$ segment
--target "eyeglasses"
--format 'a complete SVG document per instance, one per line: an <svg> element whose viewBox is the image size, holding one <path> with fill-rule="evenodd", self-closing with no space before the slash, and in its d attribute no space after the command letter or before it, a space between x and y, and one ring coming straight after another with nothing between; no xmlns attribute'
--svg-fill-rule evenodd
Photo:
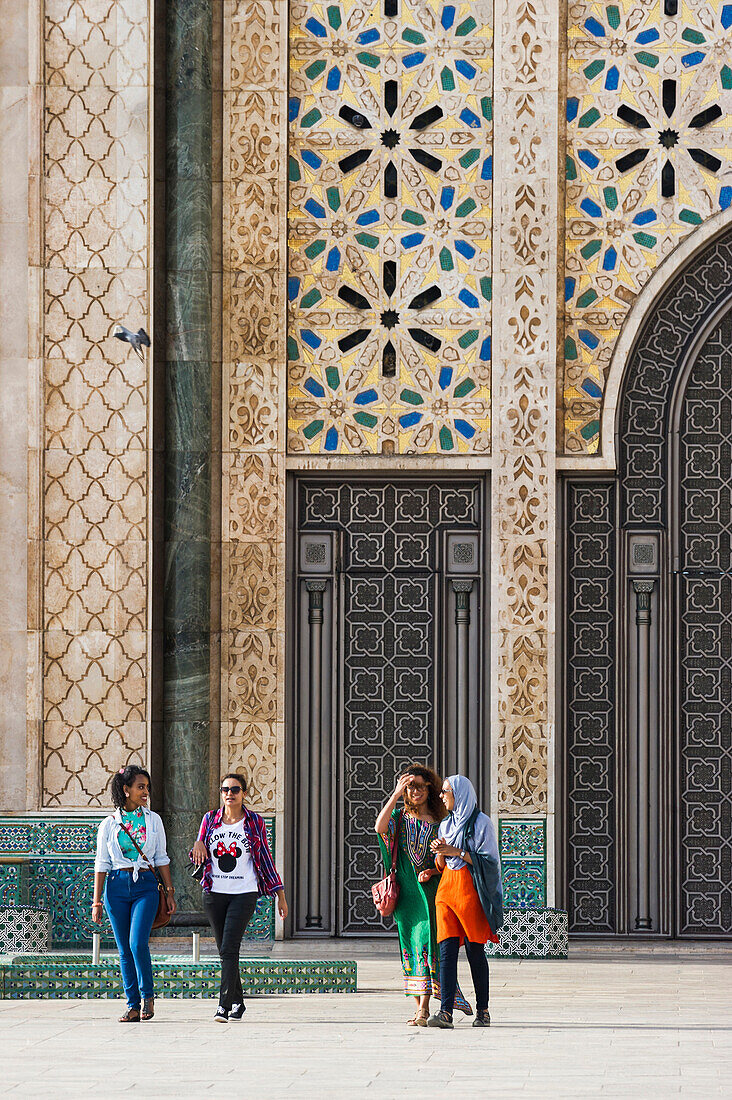
<svg viewBox="0 0 732 1100"><path fill-rule="evenodd" d="M427 785L422 782L411 782L411 781L407 783L407 787L411 789L418 790L427 790Z"/></svg>
<svg viewBox="0 0 732 1100"><path fill-rule="evenodd" d="M234 785L232 786L221 786L219 791L223 794L229 793L234 794L239 793L242 789L240 785Z"/></svg>
<svg viewBox="0 0 732 1100"><path fill-rule="evenodd" d="M441 793L444 794L452 793L451 788L447 787L443 787L441 790Z"/></svg>

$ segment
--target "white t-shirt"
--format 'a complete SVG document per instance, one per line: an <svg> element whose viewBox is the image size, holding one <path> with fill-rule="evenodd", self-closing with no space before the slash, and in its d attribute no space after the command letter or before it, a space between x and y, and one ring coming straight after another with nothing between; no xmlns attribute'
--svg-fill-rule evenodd
<svg viewBox="0 0 732 1100"><path fill-rule="evenodd" d="M211 833L210 850L212 865L212 882L211 887L213 891L232 894L237 893L258 892L258 887L255 870L242 820L234 825L223 823Z"/></svg>

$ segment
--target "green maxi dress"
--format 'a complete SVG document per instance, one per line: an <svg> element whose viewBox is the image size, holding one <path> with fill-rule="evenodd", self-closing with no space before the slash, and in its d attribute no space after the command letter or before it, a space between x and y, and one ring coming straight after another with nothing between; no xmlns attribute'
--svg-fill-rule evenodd
<svg viewBox="0 0 732 1100"><path fill-rule="evenodd" d="M401 815L397 854L397 880L399 884L399 896L394 913L400 945L405 996L422 996L428 993L439 998L440 994L439 971L439 955L436 938L436 922L435 899L440 876L433 876L427 883L419 883L417 876L422 870L434 868L435 863L430 844L436 838L438 826L407 815L399 808L395 808L390 820L388 833L378 837L385 869L390 870L390 853L397 821ZM456 992L455 1007L469 1014L473 1011L458 988Z"/></svg>

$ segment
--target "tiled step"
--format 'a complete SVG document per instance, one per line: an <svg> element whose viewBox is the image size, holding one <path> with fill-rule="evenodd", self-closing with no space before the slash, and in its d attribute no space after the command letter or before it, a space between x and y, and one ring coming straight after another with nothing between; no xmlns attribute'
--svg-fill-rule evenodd
<svg viewBox="0 0 732 1100"><path fill-rule="evenodd" d="M103 955L99 964L94 964L89 955L73 954L24 955L0 956L0 997L10 999L119 997L123 995L117 955ZM356 992L357 962L350 960L290 960L257 958L241 960L240 967L245 995L272 993L311 993ZM218 995L220 972L219 959L194 961L188 956L152 956L156 995L166 997L214 997Z"/></svg>

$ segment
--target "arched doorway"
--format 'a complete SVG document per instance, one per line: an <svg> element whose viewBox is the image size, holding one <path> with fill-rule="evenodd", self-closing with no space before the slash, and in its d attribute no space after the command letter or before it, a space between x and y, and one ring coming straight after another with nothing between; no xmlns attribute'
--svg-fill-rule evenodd
<svg viewBox="0 0 732 1100"><path fill-rule="evenodd" d="M566 480L563 497L567 533L565 563L564 818L565 898L573 931L595 934L650 934L685 937L732 937L732 518L732 233L727 232L676 277L650 313L629 359L617 420L618 475Z"/></svg>

